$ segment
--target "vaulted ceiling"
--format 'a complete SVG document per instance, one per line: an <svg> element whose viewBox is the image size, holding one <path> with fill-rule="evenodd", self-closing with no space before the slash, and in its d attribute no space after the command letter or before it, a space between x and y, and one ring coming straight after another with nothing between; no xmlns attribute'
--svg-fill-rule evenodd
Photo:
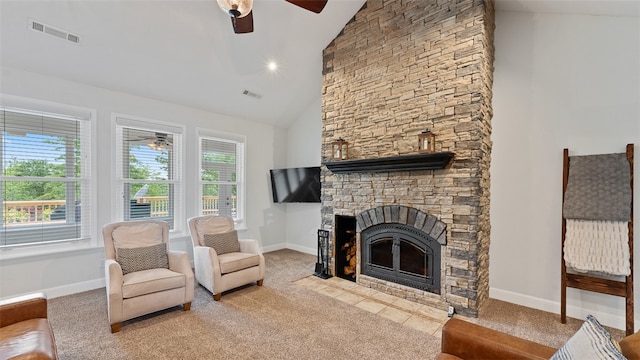
<svg viewBox="0 0 640 360"><path fill-rule="evenodd" d="M99 87L185 105L232 116L286 127L321 95L322 51L362 6L366 0L330 0L321 14L312 13L281 0L254 0L254 33L234 35L228 15L221 11L215 0L131 0L109 1L75 0L0 0L0 65L62 78ZM565 12L624 16L630 12L638 14L638 0L600 0L596 1L564 0L549 1L529 0L498 0L495 7L508 11ZM76 35L81 41L75 43L30 29L30 20ZM269 61L278 63L278 70L272 73L266 68ZM244 95L245 90L258 94L260 98Z"/></svg>
<svg viewBox="0 0 640 360"><path fill-rule="evenodd" d="M365 0L330 0L321 14L316 14L281 0L254 0L254 32L249 34L234 34L229 16L220 9L215 0L177 0L161 1L145 0L99 1L83 0L23 1L1 0L1 65L63 78L95 86L181 104L232 116L280 125L286 125L308 107L321 93L322 50L332 41L363 4ZM32 30L28 27L30 19L78 36L81 41L77 44ZM279 68L274 74L265 67L269 61L277 61ZM242 94L246 90L259 95L259 99Z"/></svg>

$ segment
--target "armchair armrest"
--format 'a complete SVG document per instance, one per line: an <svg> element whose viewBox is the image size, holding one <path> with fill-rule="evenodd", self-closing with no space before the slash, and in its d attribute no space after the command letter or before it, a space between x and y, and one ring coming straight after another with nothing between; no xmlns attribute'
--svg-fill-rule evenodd
<svg viewBox="0 0 640 360"><path fill-rule="evenodd" d="M121 266L116 260L112 259L105 259L105 276L107 292L109 294L120 294L121 297L123 281L123 274Z"/></svg>
<svg viewBox="0 0 640 360"><path fill-rule="evenodd" d="M107 295L108 311L110 322L113 324L121 322L124 317L122 304L123 298L123 291L122 287L124 282L123 277L122 269L119 263L113 259L105 259L105 282Z"/></svg>
<svg viewBox="0 0 640 360"><path fill-rule="evenodd" d="M31 319L38 318L47 318L47 298L42 292L33 294L16 297L0 301L0 327L4 327L12 324Z"/></svg>
<svg viewBox="0 0 640 360"><path fill-rule="evenodd" d="M254 239L239 239L240 251L242 252L249 253L262 254L258 241Z"/></svg>
<svg viewBox="0 0 640 360"><path fill-rule="evenodd" d="M218 256L216 252L213 248L205 246L194 246L194 261L196 264L196 268L198 265L198 263L205 264L210 264L207 269L212 270L215 266L215 268L219 268Z"/></svg>
<svg viewBox="0 0 640 360"><path fill-rule="evenodd" d="M183 251L173 251L169 250L167 253L169 262L169 269L184 274L186 278L185 297L184 301L185 305L185 310L188 310L190 308L190 304L193 300L194 296L194 275L189 258L188 254Z"/></svg>
<svg viewBox="0 0 640 360"><path fill-rule="evenodd" d="M188 255L185 251L179 251L171 250L167 252L169 263L169 269L189 276L189 275L193 276L193 271L192 271Z"/></svg>

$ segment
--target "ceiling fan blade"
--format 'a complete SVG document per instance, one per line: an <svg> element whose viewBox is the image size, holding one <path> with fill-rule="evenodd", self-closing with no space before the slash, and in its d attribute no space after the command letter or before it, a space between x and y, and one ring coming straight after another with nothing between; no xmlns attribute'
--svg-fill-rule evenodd
<svg viewBox="0 0 640 360"><path fill-rule="evenodd" d="M290 3L315 13L320 13L323 9L327 3L327 0L284 0Z"/></svg>
<svg viewBox="0 0 640 360"><path fill-rule="evenodd" d="M138 136L134 138L125 138L124 141L131 142L135 142L144 141L153 140L157 139L154 137Z"/></svg>
<svg viewBox="0 0 640 360"><path fill-rule="evenodd" d="M239 18L231 18L232 24L234 28L234 31L236 34L249 33L253 32L253 21L252 10L246 16Z"/></svg>

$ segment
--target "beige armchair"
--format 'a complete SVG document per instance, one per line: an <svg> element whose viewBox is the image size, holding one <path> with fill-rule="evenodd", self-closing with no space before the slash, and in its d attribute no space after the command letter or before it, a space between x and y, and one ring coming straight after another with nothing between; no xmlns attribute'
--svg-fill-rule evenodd
<svg viewBox="0 0 640 360"><path fill-rule="evenodd" d="M189 228L193 243L196 280L213 294L215 300L219 302L222 292L257 281L257 286L262 286L265 273L265 261L257 240L243 239L237 239L232 218L227 216L199 216L188 219Z"/></svg>
<svg viewBox="0 0 640 360"><path fill-rule="evenodd" d="M169 228L167 222L156 220L140 220L113 223L105 225L102 230L105 249L105 273L108 310L108 317L112 333L118 332L122 321L183 304L183 310L188 311L194 296L194 276L187 252L173 251L168 249Z"/></svg>

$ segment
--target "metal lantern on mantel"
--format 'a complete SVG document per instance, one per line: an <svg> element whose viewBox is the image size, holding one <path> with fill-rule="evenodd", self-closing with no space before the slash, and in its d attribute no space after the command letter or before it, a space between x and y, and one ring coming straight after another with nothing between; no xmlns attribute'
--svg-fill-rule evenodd
<svg viewBox="0 0 640 360"><path fill-rule="evenodd" d="M419 134L418 135L418 151L421 153L426 153L435 152L435 140L436 136L429 130L427 129Z"/></svg>
<svg viewBox="0 0 640 360"><path fill-rule="evenodd" d="M332 143L332 160L336 161L349 159L348 158L348 151L349 143L343 139L341 137L333 142Z"/></svg>

